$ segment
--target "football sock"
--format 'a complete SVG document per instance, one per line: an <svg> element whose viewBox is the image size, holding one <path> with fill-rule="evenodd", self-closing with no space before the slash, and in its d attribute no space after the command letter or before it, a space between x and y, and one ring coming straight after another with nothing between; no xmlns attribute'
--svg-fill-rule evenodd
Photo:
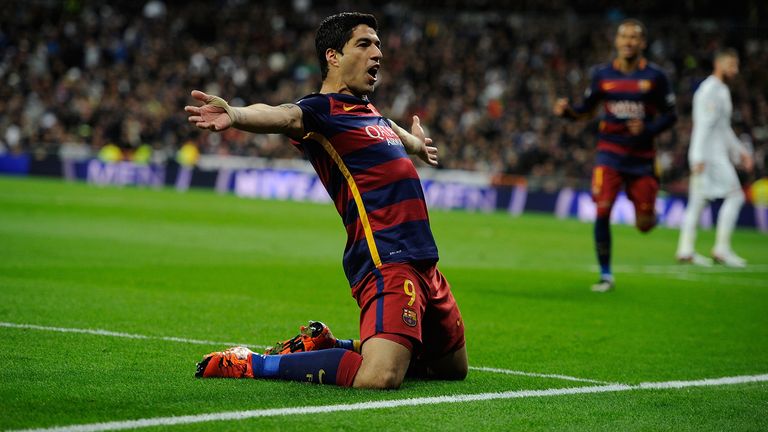
<svg viewBox="0 0 768 432"><path fill-rule="evenodd" d="M600 267L601 279L612 279L611 264L611 242L610 221L610 217L598 217L595 222L594 229L594 236L597 259Z"/></svg>
<svg viewBox="0 0 768 432"><path fill-rule="evenodd" d="M350 387L362 362L362 356L354 351L338 348L332 348L323 350L277 355L265 355L253 353L251 360L253 368L254 378L264 378L332 384L344 387Z"/></svg>
<svg viewBox="0 0 768 432"><path fill-rule="evenodd" d="M360 353L360 346L361 348L360 340L352 339L337 339L336 342L335 347L357 352Z"/></svg>
<svg viewBox="0 0 768 432"><path fill-rule="evenodd" d="M685 257L692 256L695 250L696 228L703 209L707 202L695 189L693 185L689 194L689 198L680 230L680 235L677 252L677 257Z"/></svg>
<svg viewBox="0 0 768 432"><path fill-rule="evenodd" d="M729 194L725 199L719 211L716 232L716 241L714 251L721 253L726 253L731 251L731 237L739 215L740 210L745 200L743 192L739 190L735 193Z"/></svg>

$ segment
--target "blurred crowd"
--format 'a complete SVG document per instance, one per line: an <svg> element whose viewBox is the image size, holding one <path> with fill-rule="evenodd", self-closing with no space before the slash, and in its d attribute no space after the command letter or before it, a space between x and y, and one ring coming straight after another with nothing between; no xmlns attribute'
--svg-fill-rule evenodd
<svg viewBox="0 0 768 432"><path fill-rule="evenodd" d="M332 9L308 0L251 3L239 0L175 3L162 1L102 3L71 0L11 2L0 18L0 152L29 152L35 155L55 154L63 147L85 147L91 155L148 162L174 157L184 145L197 147L202 154L295 158L302 157L284 137L247 134L233 130L220 134L198 132L187 123L183 106L192 103L189 93L193 88L220 95L236 106L256 102L280 104L319 90L320 79L314 47L314 32L322 18L341 9L376 13L384 52L380 83L372 99L382 113L409 128L412 114L419 114L440 151L441 167L527 177L529 182L547 188L582 184L589 179L594 151L595 122L569 123L551 116L551 105L559 95L578 101L589 82L590 67L611 60L616 23L628 14L618 9L583 15L564 6L548 11L444 9L435 9L424 3L369 3L362 1ZM668 71L677 94L680 119L674 128L657 139L663 182L673 190L688 174L686 153L691 131L691 99L697 84L709 74L711 54L720 47L733 46L741 53L741 74L731 88L734 101L734 128L743 141L754 148L759 172L765 173L765 155L768 150L768 45L765 30L748 17L690 19L683 23L671 16L639 16L649 28L648 58Z"/></svg>

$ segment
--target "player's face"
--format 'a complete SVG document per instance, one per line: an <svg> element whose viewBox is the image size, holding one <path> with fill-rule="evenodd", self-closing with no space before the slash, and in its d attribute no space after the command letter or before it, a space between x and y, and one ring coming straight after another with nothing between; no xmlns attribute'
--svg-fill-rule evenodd
<svg viewBox="0 0 768 432"><path fill-rule="evenodd" d="M729 80L734 79L739 72L739 62L738 58L731 56L724 56L718 60L718 65L722 71L724 79Z"/></svg>
<svg viewBox="0 0 768 432"><path fill-rule="evenodd" d="M380 62L383 56L380 49L381 43L374 29L364 24L360 24L354 30L351 38L345 45L339 61L340 72L342 81L353 94L361 96L370 94L373 92L380 66Z"/></svg>
<svg viewBox="0 0 768 432"><path fill-rule="evenodd" d="M625 24L618 27L615 41L615 45L619 58L626 60L635 60L641 55L646 46L645 38L641 27L633 24Z"/></svg>

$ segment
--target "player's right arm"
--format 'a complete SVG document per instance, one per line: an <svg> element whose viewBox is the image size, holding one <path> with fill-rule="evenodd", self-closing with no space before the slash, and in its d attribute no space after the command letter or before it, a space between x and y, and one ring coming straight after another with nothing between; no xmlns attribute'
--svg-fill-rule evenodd
<svg viewBox="0 0 768 432"><path fill-rule="evenodd" d="M574 105L570 104L568 98L559 98L554 102L553 109L553 114L559 117L574 120L589 119L594 117L599 103L603 96L602 92L598 84L600 80L596 71L593 71L590 84L585 93L584 98L581 104Z"/></svg>
<svg viewBox="0 0 768 432"><path fill-rule="evenodd" d="M195 89L192 93L192 97L204 103L202 106L186 106L185 111L190 114L188 121L199 128L217 131L222 131L232 127L242 130L255 133L270 133L283 134L297 140L301 139L304 131L302 117L302 110L295 104L286 104L278 106L272 106L264 104L256 104L245 107L232 107L221 97L207 94Z"/></svg>

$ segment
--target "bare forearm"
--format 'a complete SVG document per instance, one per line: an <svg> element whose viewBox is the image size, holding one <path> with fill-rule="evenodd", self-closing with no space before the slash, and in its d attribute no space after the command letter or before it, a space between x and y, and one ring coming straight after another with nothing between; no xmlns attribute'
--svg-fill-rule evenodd
<svg viewBox="0 0 768 432"><path fill-rule="evenodd" d="M398 136L403 144L407 154L416 154L420 153L423 149L424 143L415 136L405 130L392 121L391 120L391 124L394 131Z"/></svg>
<svg viewBox="0 0 768 432"><path fill-rule="evenodd" d="M289 135L293 137L301 135L303 129L302 122L301 109L297 106L293 104L284 104L276 107L264 104L254 104L246 107L231 107L230 115L233 121L233 126L238 129L255 133L273 133Z"/></svg>
<svg viewBox="0 0 768 432"><path fill-rule="evenodd" d="M407 153L410 154L419 154L423 149L424 143L417 138L411 134L406 132L405 134L399 135Z"/></svg>

